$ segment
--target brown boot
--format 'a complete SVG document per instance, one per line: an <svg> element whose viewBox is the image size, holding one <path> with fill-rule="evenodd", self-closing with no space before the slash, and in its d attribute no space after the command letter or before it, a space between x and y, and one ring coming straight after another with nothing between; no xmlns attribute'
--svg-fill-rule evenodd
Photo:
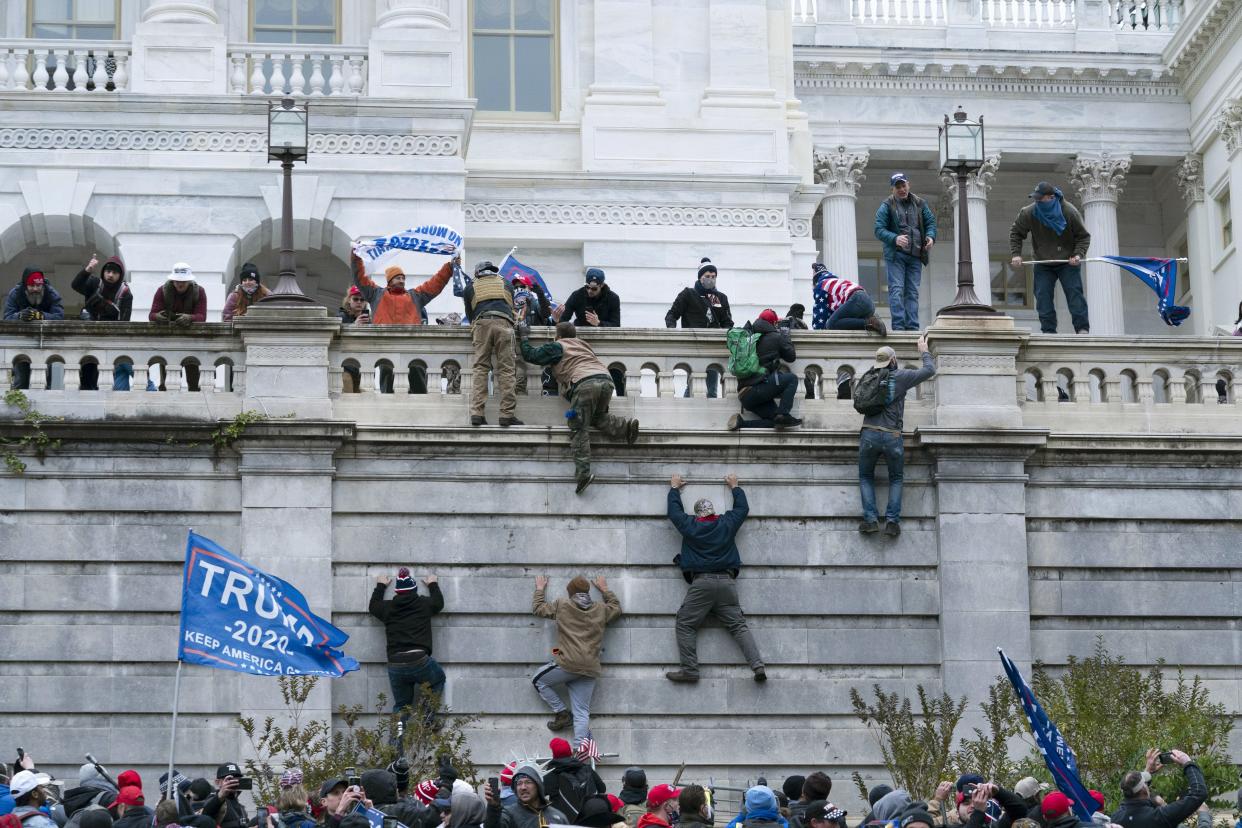
<svg viewBox="0 0 1242 828"><path fill-rule="evenodd" d="M884 323L878 317L873 315L866 320L865 326L866 330L874 332L883 337L887 337L887 329Z"/></svg>
<svg viewBox="0 0 1242 828"><path fill-rule="evenodd" d="M572 726L572 713L567 709L559 711L555 714L553 719L547 722L547 726L551 731L555 732L564 730Z"/></svg>

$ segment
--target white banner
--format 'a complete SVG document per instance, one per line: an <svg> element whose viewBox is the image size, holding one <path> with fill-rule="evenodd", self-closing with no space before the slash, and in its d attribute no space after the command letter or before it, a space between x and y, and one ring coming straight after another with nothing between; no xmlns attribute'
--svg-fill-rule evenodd
<svg viewBox="0 0 1242 828"><path fill-rule="evenodd" d="M444 225L423 225L394 235L360 239L354 243L354 251L363 261L374 262L393 252L402 251L446 255L452 255L460 248L463 238L456 230Z"/></svg>

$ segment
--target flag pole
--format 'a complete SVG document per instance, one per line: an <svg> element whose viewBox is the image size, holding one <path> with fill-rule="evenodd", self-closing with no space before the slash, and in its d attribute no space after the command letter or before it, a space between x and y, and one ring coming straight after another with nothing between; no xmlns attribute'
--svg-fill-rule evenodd
<svg viewBox="0 0 1242 828"><path fill-rule="evenodd" d="M182 660L178 658L174 684L174 693L172 705L172 717L166 793L168 799L174 801L173 790L174 785L173 776L177 721L179 702L179 691L183 664Z"/></svg>
<svg viewBox="0 0 1242 828"><path fill-rule="evenodd" d="M1022 265L1051 265L1068 264L1069 259L1061 259L1059 260L1026 260L1022 261ZM1112 263L1110 260L1100 257L1087 257L1079 259L1082 262L1107 262ZM1189 258L1177 258L1171 260L1181 263L1188 263Z"/></svg>
<svg viewBox="0 0 1242 828"><path fill-rule="evenodd" d="M517 250L517 246L513 246L509 252L505 257L500 264L500 268L503 269L504 266Z"/></svg>

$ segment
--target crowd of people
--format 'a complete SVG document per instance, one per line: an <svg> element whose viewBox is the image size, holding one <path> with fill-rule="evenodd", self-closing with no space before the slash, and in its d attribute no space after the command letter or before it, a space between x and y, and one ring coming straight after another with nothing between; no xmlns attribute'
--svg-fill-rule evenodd
<svg viewBox="0 0 1242 828"><path fill-rule="evenodd" d="M1081 810L1093 812L1089 822L1081 818L1070 797L1029 775L1006 786L972 772L938 784L934 791L914 792L879 783L868 791L866 806L856 815L832 800L833 779L822 770L788 776L777 789L762 777L741 792L736 815L726 823L720 789L699 784L650 783L644 768L627 767L614 795L596 770L589 751L573 750L566 740L554 737L549 743L550 757L514 759L477 787L460 778L449 756L441 757L436 778L412 780L407 760L323 780L318 786L308 787L299 768L284 769L277 780L280 790L269 803L254 797L253 813L241 796L254 786L235 762L221 763L213 778L189 778L174 770L146 789L138 772L128 769L114 778L93 759L80 767L77 782L55 783L25 754L9 778L0 772L0 828L358 828L545 828L550 825L641 828L934 828L1078 828L1082 823L1097 828L1172 828L1198 813L1199 828L1211 827L1204 775L1191 757L1180 751L1149 751L1143 770L1118 771L1121 799L1110 804L1102 792L1093 790ZM1178 766L1186 781L1186 794L1166 804L1149 785L1166 764Z"/></svg>

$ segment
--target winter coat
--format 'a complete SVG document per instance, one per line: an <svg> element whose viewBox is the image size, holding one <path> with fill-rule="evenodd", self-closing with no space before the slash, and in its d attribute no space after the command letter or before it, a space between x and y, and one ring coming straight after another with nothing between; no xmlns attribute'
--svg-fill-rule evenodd
<svg viewBox="0 0 1242 828"><path fill-rule="evenodd" d="M121 280L114 284L108 284L102 279L102 275L97 275L84 269L77 274L71 284L71 288L86 298L84 312L91 321L131 321L133 294L125 280L125 268L120 258L114 256L105 261L99 273L109 265L114 265L121 270Z"/></svg>
<svg viewBox="0 0 1242 828"><path fill-rule="evenodd" d="M32 306L26 295L25 282L30 273L38 271L38 268L26 267L18 284L9 293L6 298L3 317L7 321L19 321L19 315L22 311L32 307L41 312L44 320L64 320L64 313L62 299L60 295L45 278L43 295L38 306Z"/></svg>
<svg viewBox="0 0 1242 828"><path fill-rule="evenodd" d="M579 760L571 757L552 759L542 782L548 803L575 820L582 805L586 798L594 794L602 794L606 792L606 786L597 772Z"/></svg>
<svg viewBox="0 0 1242 828"><path fill-rule="evenodd" d="M196 283L191 283L183 293L178 293L173 285L173 281L169 280L156 290L152 300L152 306L149 313L149 321L162 321L158 315L162 312L167 312L167 321L171 322L180 314L189 314L193 322L205 322L207 313L207 298L205 289Z"/></svg>
<svg viewBox="0 0 1242 828"><path fill-rule="evenodd" d="M624 817L627 828L636 828L637 823L646 813L645 801L642 803L628 803L621 809L620 814Z"/></svg>
<svg viewBox="0 0 1242 828"><path fill-rule="evenodd" d="M62 804L66 817L72 818L79 811L91 804L95 804L106 807L114 801L117 795L116 790L101 780L99 784L84 785L67 790L62 799Z"/></svg>
<svg viewBox="0 0 1242 828"><path fill-rule="evenodd" d="M338 310L338 319L344 324L354 324L358 317L343 307L339 307Z"/></svg>
<svg viewBox="0 0 1242 828"><path fill-rule="evenodd" d="M748 515L748 504L743 489L737 485L732 491L734 502L733 508L724 514L707 519L700 519L685 513L679 490L671 487L668 496L668 517L682 536L681 552L674 560L687 577L697 573L720 572L729 572L735 576L741 565L740 553L735 542L735 536Z"/></svg>
<svg viewBox="0 0 1242 828"><path fill-rule="evenodd" d="M452 276L452 262L446 262L440 267L436 274L415 288L408 288L400 293L390 291L384 286L378 284L367 275L365 263L356 255L351 254L354 283L372 308L372 322L379 325L396 324L426 324L425 307L442 292Z"/></svg>
<svg viewBox="0 0 1242 828"><path fill-rule="evenodd" d="M685 288L677 296L665 317L666 328L675 328L679 319L683 328L711 328L728 329L734 327L727 295L719 291L707 291L699 281L692 286ZM719 304L710 306L711 315L709 320L709 295L715 297Z"/></svg>
<svg viewBox="0 0 1242 828"><path fill-rule="evenodd" d="M37 807L29 805L16 807L12 812L12 816L18 819L24 828L58 828L54 820Z"/></svg>
<svg viewBox="0 0 1242 828"><path fill-rule="evenodd" d="M598 296L591 298L585 285L569 295L563 307L561 321L573 322L577 326L591 327L585 318L588 310L596 313L599 318L599 327L619 327L621 323L620 297L604 283Z"/></svg>
<svg viewBox="0 0 1242 828"><path fill-rule="evenodd" d="M123 815L114 821L113 828L149 828L153 825L154 815L153 811L145 806L128 806Z"/></svg>
<svg viewBox="0 0 1242 828"><path fill-rule="evenodd" d="M1033 260L1060 260L1085 256L1089 248L1091 237L1078 210L1072 205L1062 199L1061 207L1067 226L1059 235L1041 222L1035 215L1035 204L1031 203L1021 209L1011 227L1009 239L1011 256L1021 257L1024 241L1027 235L1031 236Z"/></svg>
<svg viewBox="0 0 1242 828"><path fill-rule="evenodd" d="M1112 816L1112 821L1124 828L1173 828L1193 814L1203 803L1209 794L1202 770L1192 761L1182 768L1188 784L1186 794L1174 802L1158 807L1151 798L1126 798L1118 809Z"/></svg>
<svg viewBox="0 0 1242 828"><path fill-rule="evenodd" d="M925 260L923 242L915 238L910 250L899 248L896 242L898 236L903 234L902 219L895 196L890 196L880 206L877 211L874 224L874 236L883 243L885 259L889 261L895 260L899 254ZM920 226L911 228L915 235L921 235L924 239L928 238L935 239L937 234L937 221L925 200L911 193L909 198L914 200L914 208Z"/></svg>
<svg viewBox="0 0 1242 828"><path fill-rule="evenodd" d="M892 398L878 414L864 416L863 426L891 432L900 433L904 426L904 407L906 394L911 389L935 375L936 369L930 353L923 353L922 358L922 366L918 369L892 369L889 376L892 390Z"/></svg>
<svg viewBox="0 0 1242 828"><path fill-rule="evenodd" d="M247 310L256 303L272 292L260 284L253 295L246 294L239 286L232 291L227 298L222 313L222 321L232 321L234 318L244 316Z"/></svg>
<svg viewBox="0 0 1242 828"><path fill-rule="evenodd" d="M421 649L431 656L433 647L430 617L442 611L444 602L438 583L433 583L429 585L429 596L424 597L413 591L396 595L392 600L384 600L386 584L376 584L368 606L369 613L385 625L388 659L401 661L399 654L414 649Z"/></svg>
<svg viewBox="0 0 1242 828"><path fill-rule="evenodd" d="M201 813L206 816L215 820L219 828L243 828L249 819L246 809L238 799L234 797L221 798L214 793L205 800Z"/></svg>
<svg viewBox="0 0 1242 828"><path fill-rule="evenodd" d="M756 353L763 373L749 377L737 379L739 391L766 380L771 373L778 370L782 361L789 364L796 360L796 352L787 329L779 328L764 319L756 319L751 325L752 332L761 334L756 346Z"/></svg>
<svg viewBox="0 0 1242 828"><path fill-rule="evenodd" d="M645 812L639 819L636 824L636 828L670 828L669 823L659 818L656 814Z"/></svg>
<svg viewBox="0 0 1242 828"><path fill-rule="evenodd" d="M594 601L585 611L570 599L560 598L548 604L545 599L546 589L537 588L534 593L532 612L539 617L554 619L557 623L557 643L552 652L554 660L561 669L572 674L599 677L602 672L599 656L605 627L623 613L616 595L611 591L604 592L604 602Z"/></svg>

